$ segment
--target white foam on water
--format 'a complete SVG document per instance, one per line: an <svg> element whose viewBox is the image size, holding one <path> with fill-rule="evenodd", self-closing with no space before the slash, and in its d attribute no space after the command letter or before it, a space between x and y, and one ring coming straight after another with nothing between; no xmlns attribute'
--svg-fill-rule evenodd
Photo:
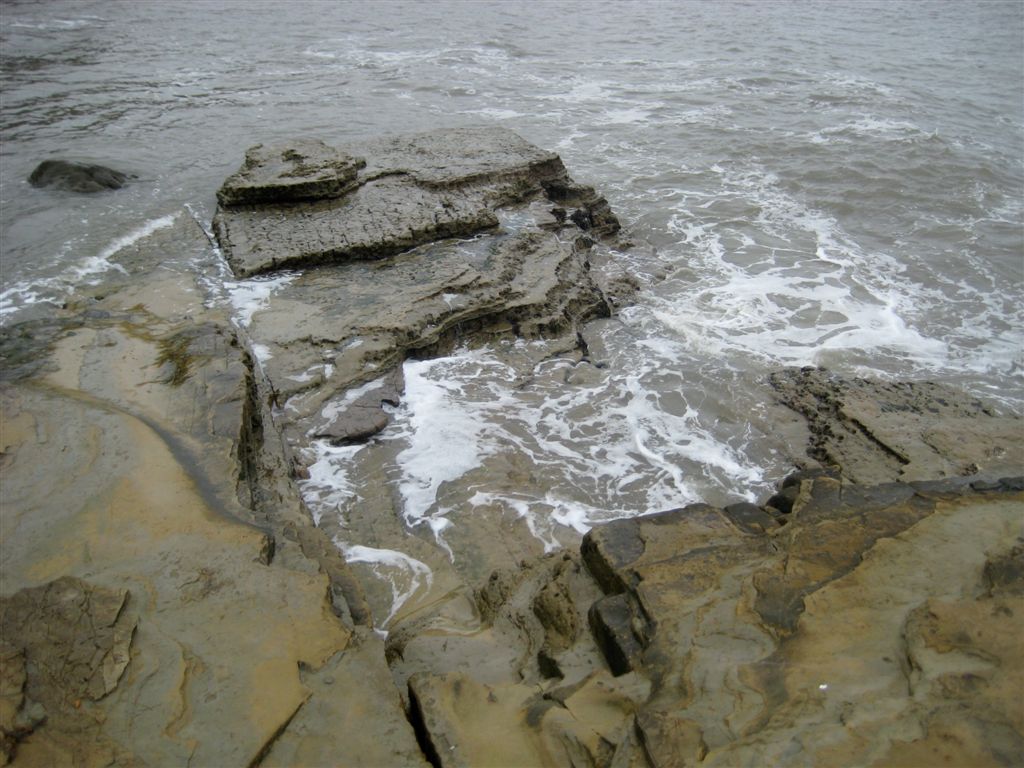
<svg viewBox="0 0 1024 768"><path fill-rule="evenodd" d="M661 402L655 379L676 364L678 348L666 340L665 347L634 347L635 357L611 370L597 386L564 386L564 373L574 365L566 359L543 360L534 367L533 385L524 387L515 370L492 349L462 350L446 358L405 363L406 391L402 405L393 411L393 423L379 438L404 444L395 461L406 524L429 525L439 544L447 549L443 536L452 510L494 504L524 520L530 531L548 550L559 546L556 531L560 525L582 533L598 521L681 506L701 498L700 489L710 481L752 501L754 494L743 489L764 485L762 470L744 458L741 450L720 440L694 407L675 413ZM523 479L523 488L511 493L503 482L504 471L475 474L471 484L464 477L500 454L538 474L536 490L529 488L534 479ZM520 341L503 348L527 353L531 345ZM451 497L443 488L453 482Z"/></svg>
<svg viewBox="0 0 1024 768"><path fill-rule="evenodd" d="M150 220L121 237L114 239L95 255L86 257L68 266L58 275L46 278L26 279L15 283L0 293L0 321L20 309L41 301L53 300L71 293L82 284L93 285L98 284L105 273L112 271L128 274L123 266L111 260L117 253L156 232L173 224L179 214L173 213ZM57 260L61 262L78 247L77 241L68 241L62 248Z"/></svg>
<svg viewBox="0 0 1024 768"><path fill-rule="evenodd" d="M0 324L4 321L7 317L21 309L46 300L47 295L44 286L36 282L28 281L21 281L0 292Z"/></svg>
<svg viewBox="0 0 1024 768"><path fill-rule="evenodd" d="M636 512L632 510L610 510L570 499L566 499L550 492L537 496L523 494L477 491L467 502L472 507L496 507L508 509L525 521L531 534L543 544L545 554L560 549L561 545L556 536L556 527L560 526L573 530L581 535L585 534L596 524L624 517L634 516Z"/></svg>
<svg viewBox="0 0 1024 768"><path fill-rule="evenodd" d="M806 206L782 191L774 174L759 172L726 175L721 198L737 200L758 207L758 215L748 222L720 221L684 200L667 225L680 236L681 255L700 276L700 283L653 300L652 315L700 354L752 356L773 364L807 365L832 361L837 351L885 352L922 367L940 367L948 361L949 349L942 340L927 337L910 322L918 313L926 290L903 277L907 267L888 254L863 249L844 232L835 219Z"/></svg>
<svg viewBox="0 0 1024 768"><path fill-rule="evenodd" d="M566 93L557 95L557 99L572 103L577 103L600 102L607 98L607 90L610 83L603 81L595 81L583 80L576 78L572 88Z"/></svg>
<svg viewBox="0 0 1024 768"><path fill-rule="evenodd" d="M864 139L900 141L913 141L938 137L935 130L927 131L912 122L864 115L858 119L833 126L823 128L809 135L808 139L813 143L824 144L839 142L848 142L854 139Z"/></svg>
<svg viewBox="0 0 1024 768"><path fill-rule="evenodd" d="M433 573L429 566L405 553L396 550L376 548L362 545L350 545L337 538L333 541L342 552L348 563L363 563L369 565L376 575L390 584L392 595L391 610L384 620L378 623L381 628L386 627L399 610L408 600L419 592L429 590L433 582Z"/></svg>
<svg viewBox="0 0 1024 768"><path fill-rule="evenodd" d="M321 409L321 417L327 421L332 421L340 414L344 413L352 404L365 395L385 385L385 378L380 378L348 390L340 397L329 400Z"/></svg>
<svg viewBox="0 0 1024 768"><path fill-rule="evenodd" d="M261 365L271 359L273 356L268 346L260 343L252 342L250 346L253 355Z"/></svg>
<svg viewBox="0 0 1024 768"><path fill-rule="evenodd" d="M493 452L494 448L485 438L486 412L500 407L500 403L465 400L465 389L458 376L467 367L479 371L499 364L484 360L482 353L471 352L459 356L422 361L407 361L404 366L405 388L402 404L398 411L402 416L398 430L392 432L387 437L405 440L407 447L398 454L397 461L401 471L399 490L403 500L403 517L410 526L442 513L429 514L437 499L438 490L444 483L458 478L479 465L481 459ZM443 371L442 377L432 377L431 373Z"/></svg>
<svg viewBox="0 0 1024 768"><path fill-rule="evenodd" d="M600 119L602 123L609 124L629 124L642 123L648 120L651 115L650 111L641 107L625 107L627 108L613 109L606 110Z"/></svg>
<svg viewBox="0 0 1024 768"><path fill-rule="evenodd" d="M254 314L268 307L270 298L274 292L287 285L299 277L299 272L284 272L271 276L261 276L238 281L227 281L223 283L224 289L228 296L235 313L235 318L241 327L246 328L250 325Z"/></svg>
<svg viewBox="0 0 1024 768"><path fill-rule="evenodd" d="M358 491L349 474L353 459L365 446L361 445L337 446L332 444L326 439L312 441L309 445L307 459L312 458L308 463L309 478L299 481L299 489L317 525L327 512L333 512L343 519L343 505L358 498Z"/></svg>
<svg viewBox="0 0 1024 768"><path fill-rule="evenodd" d="M88 259L72 268L71 272L74 278L80 280L90 276L114 269L126 274L128 273L122 266L109 261L111 257L123 249L151 235L160 229L170 227L176 221L178 213L166 215L149 221L126 235L113 241L96 256Z"/></svg>
<svg viewBox="0 0 1024 768"><path fill-rule="evenodd" d="M483 108L481 109L467 110L465 114L479 115L497 120L510 120L523 117L523 113L517 111L512 109L498 108Z"/></svg>
<svg viewBox="0 0 1024 768"><path fill-rule="evenodd" d="M16 20L8 22L8 26L15 28L31 29L43 31L79 29L85 27L95 26L97 21L106 21L105 19L95 16L85 16L75 19L53 19L41 22L39 21L22 21Z"/></svg>
<svg viewBox="0 0 1024 768"><path fill-rule="evenodd" d="M326 372L327 364L317 364L300 374L294 375L288 375L287 378L298 383L308 383L316 378L318 372L324 374L324 378L326 378Z"/></svg>

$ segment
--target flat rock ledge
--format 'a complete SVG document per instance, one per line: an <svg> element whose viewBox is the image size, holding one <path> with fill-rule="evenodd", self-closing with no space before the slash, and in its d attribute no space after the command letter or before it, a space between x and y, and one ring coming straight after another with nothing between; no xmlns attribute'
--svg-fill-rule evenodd
<svg viewBox="0 0 1024 768"><path fill-rule="evenodd" d="M1009 474L1021 471L1024 424L1020 418L955 387L933 382L884 381L873 379L840 377L821 367L787 368L770 375L770 382L780 401L805 419L809 429L808 456L822 465L840 469L844 477L859 483L926 480L977 474Z"/></svg>
<svg viewBox="0 0 1024 768"><path fill-rule="evenodd" d="M338 150L315 140L298 140L278 146L256 146L248 151L242 168L227 180L218 193L220 207L215 222L216 235L235 274L241 277L279 269L348 260L381 258L447 237L465 237L500 227L495 209L545 196L584 227L611 233L619 224L593 189L572 183L558 155L537 148L510 131L497 128L463 128L379 140Z"/></svg>
<svg viewBox="0 0 1024 768"><path fill-rule="evenodd" d="M501 337L565 336L574 350L579 326L590 318L609 315L630 298L637 285L613 252L628 245L614 238L621 226L603 196L571 179L558 155L535 147L508 129L464 128L380 139L336 149L316 140L298 140L278 146L250 148L242 168L221 186L214 230L226 259L244 285L271 284L268 299L249 317L247 331L265 374L266 396L276 404L277 421L297 455L314 439L323 438L341 444L366 440L389 423L382 405L398 403L403 383L393 374L409 356L434 356L460 343L483 343Z"/></svg>
<svg viewBox="0 0 1024 768"><path fill-rule="evenodd" d="M1018 695L1024 682L1020 629L1024 606L1024 433L1021 420L952 387L931 383L847 379L818 368L780 370L770 378L779 398L809 422L806 467L787 477L763 503L704 504L603 524L585 535L579 552L559 553L495 572L472 593L476 632L447 629L460 611L455 600L397 624L388 636L387 651L396 680L405 685L410 714L433 765L733 766L738 765L1019 765L1024 759L1024 712Z"/></svg>

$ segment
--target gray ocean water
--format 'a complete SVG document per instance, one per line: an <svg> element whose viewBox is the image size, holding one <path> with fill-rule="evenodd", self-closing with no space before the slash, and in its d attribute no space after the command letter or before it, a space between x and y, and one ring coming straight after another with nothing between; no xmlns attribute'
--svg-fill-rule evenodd
<svg viewBox="0 0 1024 768"><path fill-rule="evenodd" d="M216 189L253 143L304 135L339 144L373 135L472 124L500 124L561 155L573 176L603 191L635 239L655 245L656 258L622 253L644 286L636 305L597 330L606 367L600 376L567 388L565 364L553 361L522 376L528 351L511 345L407 365L408 395L391 428L369 447L320 448L305 494L319 516L343 518L358 509L360 466L385 461L411 526L427 523L441 542L452 509L495 504L527 519L539 538L555 547L558 530L702 499L717 502L762 496L789 468L764 409L766 372L783 365L823 364L840 372L954 382L1020 411L1024 399L1024 4L1018 2L374 2L4 2L0 7L2 315L5 324L46 313L82 285L117 277L119 248L183 214L185 204L208 221ZM139 180L118 192L87 197L33 189L24 180L38 162L53 156L95 161L133 172ZM251 280L222 292L250 310L274 285ZM530 467L525 487L494 481L508 465ZM185 275L213 267L169 256L164 265ZM373 559L371 542L347 541L351 557Z"/></svg>

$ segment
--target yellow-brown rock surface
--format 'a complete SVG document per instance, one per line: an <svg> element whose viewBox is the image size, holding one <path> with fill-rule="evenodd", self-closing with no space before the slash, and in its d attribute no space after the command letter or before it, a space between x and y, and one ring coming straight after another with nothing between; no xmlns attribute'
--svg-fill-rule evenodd
<svg viewBox="0 0 1024 768"><path fill-rule="evenodd" d="M363 681L372 679L380 690L372 718L358 712L359 730L330 719L332 749L359 744L363 762L416 764L420 754L387 672L367 675L353 657L352 628L336 615L327 574L293 542L248 522L255 515L240 502L237 450L243 430L249 368L226 319L201 308L196 290L156 280L104 299L89 317L69 314L65 327L54 329L44 371L3 385L2 498L0 563L3 670L0 717L5 758L17 765L252 765L265 758L290 723L309 723L303 711L337 713L333 700L366 700ZM324 685L327 668L340 684Z"/></svg>

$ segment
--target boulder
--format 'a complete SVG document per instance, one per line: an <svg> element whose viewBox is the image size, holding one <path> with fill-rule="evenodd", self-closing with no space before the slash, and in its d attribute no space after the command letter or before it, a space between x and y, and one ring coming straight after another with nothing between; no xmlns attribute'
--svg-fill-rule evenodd
<svg viewBox="0 0 1024 768"><path fill-rule="evenodd" d="M129 174L99 165L60 160L47 160L40 163L30 175L28 179L33 186L82 193L91 193L119 189L131 178Z"/></svg>

